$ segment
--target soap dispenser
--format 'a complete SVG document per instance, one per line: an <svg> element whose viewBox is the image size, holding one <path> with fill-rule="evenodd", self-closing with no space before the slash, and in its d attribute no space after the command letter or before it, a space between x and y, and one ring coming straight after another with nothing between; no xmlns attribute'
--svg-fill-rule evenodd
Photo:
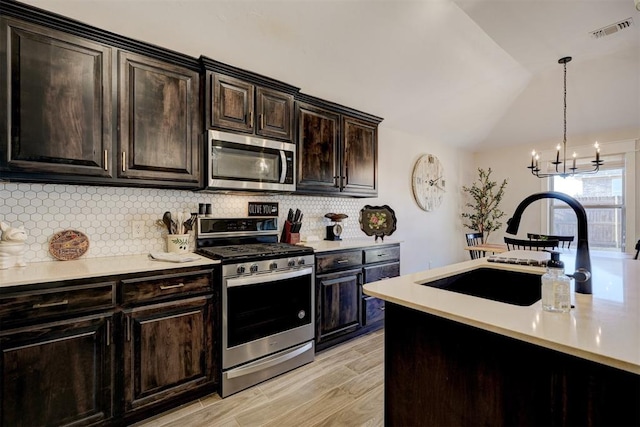
<svg viewBox="0 0 640 427"><path fill-rule="evenodd" d="M542 304L543 310L553 312L560 312L564 313L569 312L571 307L570 292L570 278L564 274L564 265L560 258L560 252L550 251L551 255L551 259L547 264L547 272L541 277L542 285L541 293L542 295Z"/></svg>

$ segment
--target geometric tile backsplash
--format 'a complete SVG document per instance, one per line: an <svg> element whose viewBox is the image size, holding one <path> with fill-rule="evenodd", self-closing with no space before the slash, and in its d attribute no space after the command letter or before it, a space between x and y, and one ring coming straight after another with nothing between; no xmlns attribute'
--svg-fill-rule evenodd
<svg viewBox="0 0 640 427"><path fill-rule="evenodd" d="M34 262L55 260L48 252L49 239L55 234L66 229L75 229L87 235L91 243L84 258L137 254L161 251L166 251L166 231L156 225L156 220L161 219L164 212L197 212L199 203L211 203L213 217L247 217L247 201L267 201L279 203L279 227L281 228L289 208L300 208L304 214L301 236L315 235L322 239L329 220L323 217L327 212L344 213L350 217L344 221L343 238L367 237L360 229L358 222L359 211L366 204L376 205L375 199L364 199L285 195L238 195L202 193L183 190L176 190L48 184L0 183L0 220L13 227L24 226L27 234L25 261ZM132 239L132 221L144 221L144 237Z"/></svg>

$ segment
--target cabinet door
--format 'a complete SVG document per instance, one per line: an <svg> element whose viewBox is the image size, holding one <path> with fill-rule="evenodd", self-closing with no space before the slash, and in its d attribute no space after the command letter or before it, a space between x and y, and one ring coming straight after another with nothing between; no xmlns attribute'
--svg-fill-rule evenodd
<svg viewBox="0 0 640 427"><path fill-rule="evenodd" d="M112 323L112 316L95 316L5 331L0 334L1 355L2 407L0 411L0 426L84 425L91 424L111 418L113 381L112 377L113 355L110 332Z"/></svg>
<svg viewBox="0 0 640 427"><path fill-rule="evenodd" d="M173 398L180 394L213 382L213 359L211 299L207 296L136 308L125 311L124 380L124 389L125 410L129 412Z"/></svg>
<svg viewBox="0 0 640 427"><path fill-rule="evenodd" d="M122 178L157 180L175 183L185 182L190 187L196 187L200 180L200 152L198 143L199 115L199 78L198 73L189 69L149 58L141 55L120 51L118 57L120 74L119 87L119 114L120 130L118 160L118 176Z"/></svg>
<svg viewBox="0 0 640 427"><path fill-rule="evenodd" d="M300 103L298 107L298 148L297 190L325 193L340 192L339 134L340 123L338 115L331 112L308 104Z"/></svg>
<svg viewBox="0 0 640 427"><path fill-rule="evenodd" d="M342 168L343 172L342 191L359 195L365 195L370 196L377 195L377 125L347 117L343 117L343 163Z"/></svg>
<svg viewBox="0 0 640 427"><path fill-rule="evenodd" d="M0 88L0 102L2 109L0 120L0 170L28 174L30 179L39 179L32 174L54 174L99 177L111 177L109 165L112 138L111 97L111 48L79 37L5 17L0 17L0 69L3 76Z"/></svg>
<svg viewBox="0 0 640 427"><path fill-rule="evenodd" d="M293 118L294 112L293 107L294 103L292 95L287 94L260 87L256 87L256 107L258 115L257 134L266 137L272 137L292 141L293 135Z"/></svg>
<svg viewBox="0 0 640 427"><path fill-rule="evenodd" d="M254 95L254 85L239 79L221 74L213 73L209 75L212 80L209 86L214 93L208 98L211 99L213 105L209 107L212 113L211 122L211 126L236 131L253 133Z"/></svg>
<svg viewBox="0 0 640 427"><path fill-rule="evenodd" d="M318 301L316 334L318 343L334 336L350 332L360 327L361 323L361 269L317 276Z"/></svg>

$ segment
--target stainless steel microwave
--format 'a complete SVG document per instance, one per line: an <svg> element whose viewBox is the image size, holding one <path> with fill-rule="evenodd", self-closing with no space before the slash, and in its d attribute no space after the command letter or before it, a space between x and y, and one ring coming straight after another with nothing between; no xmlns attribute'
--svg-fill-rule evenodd
<svg viewBox="0 0 640 427"><path fill-rule="evenodd" d="M296 148L295 144L259 138L253 136L228 133L209 129L207 133L207 149L208 153L207 172L207 186L206 191L235 190L258 191L277 191L290 192L295 191L295 170Z"/></svg>

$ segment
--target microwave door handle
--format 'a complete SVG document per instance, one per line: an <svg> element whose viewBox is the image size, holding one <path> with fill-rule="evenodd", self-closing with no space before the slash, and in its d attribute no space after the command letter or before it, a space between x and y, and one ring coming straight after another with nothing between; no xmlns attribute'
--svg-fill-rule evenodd
<svg viewBox="0 0 640 427"><path fill-rule="evenodd" d="M281 170L281 174L279 182L281 183L285 183L285 181L287 173L287 164L286 160L285 151L283 150L279 151L280 155L280 159L282 167Z"/></svg>

